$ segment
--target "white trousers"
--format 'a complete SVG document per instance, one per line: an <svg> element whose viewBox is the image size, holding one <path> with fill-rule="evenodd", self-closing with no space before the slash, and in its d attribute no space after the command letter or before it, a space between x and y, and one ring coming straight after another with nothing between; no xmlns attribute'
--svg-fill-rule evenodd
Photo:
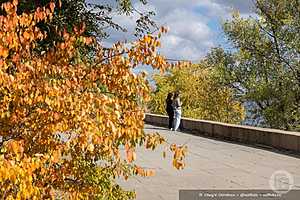
<svg viewBox="0 0 300 200"><path fill-rule="evenodd" d="M174 131L178 131L177 130L179 127L181 119L181 110L177 109L175 109L174 112L174 124L173 125Z"/></svg>

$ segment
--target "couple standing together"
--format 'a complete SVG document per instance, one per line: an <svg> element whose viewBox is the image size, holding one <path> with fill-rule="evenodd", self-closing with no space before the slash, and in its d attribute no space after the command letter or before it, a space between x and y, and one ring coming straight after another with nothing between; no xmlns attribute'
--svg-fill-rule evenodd
<svg viewBox="0 0 300 200"><path fill-rule="evenodd" d="M169 93L166 100L166 110L168 114L169 118L169 129L175 131L179 128L181 117L181 112L182 114L181 107L180 94L179 92L175 92L173 96L173 93Z"/></svg>

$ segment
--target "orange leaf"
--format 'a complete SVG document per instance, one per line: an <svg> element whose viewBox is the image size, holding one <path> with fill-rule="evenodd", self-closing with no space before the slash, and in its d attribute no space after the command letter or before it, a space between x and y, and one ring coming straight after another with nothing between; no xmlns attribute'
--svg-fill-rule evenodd
<svg viewBox="0 0 300 200"><path fill-rule="evenodd" d="M56 3L52 2L50 3L50 7L52 14L54 12L55 4Z"/></svg>
<svg viewBox="0 0 300 200"><path fill-rule="evenodd" d="M0 49L0 56L4 57L4 58L8 57L9 53L9 50L5 48L1 48L3 49Z"/></svg>
<svg viewBox="0 0 300 200"><path fill-rule="evenodd" d="M131 149L130 148L127 152L127 159L129 163L130 161L130 163L136 159L136 153Z"/></svg>
<svg viewBox="0 0 300 200"><path fill-rule="evenodd" d="M28 33L27 31L23 33L23 37L27 40L31 39L30 38L30 33Z"/></svg>
<svg viewBox="0 0 300 200"><path fill-rule="evenodd" d="M56 111L56 113L54 113L54 119L57 120L61 117L59 115Z"/></svg>
<svg viewBox="0 0 300 200"><path fill-rule="evenodd" d="M16 6L18 5L18 0L13 0L13 5Z"/></svg>

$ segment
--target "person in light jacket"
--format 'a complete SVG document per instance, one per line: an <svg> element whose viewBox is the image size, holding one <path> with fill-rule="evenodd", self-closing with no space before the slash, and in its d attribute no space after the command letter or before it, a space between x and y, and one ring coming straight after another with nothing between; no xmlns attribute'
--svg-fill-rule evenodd
<svg viewBox="0 0 300 200"><path fill-rule="evenodd" d="M177 131L177 128L178 130L180 124L182 111L181 107L182 105L180 99L180 94L179 92L175 92L173 99L173 104L174 114L173 131Z"/></svg>

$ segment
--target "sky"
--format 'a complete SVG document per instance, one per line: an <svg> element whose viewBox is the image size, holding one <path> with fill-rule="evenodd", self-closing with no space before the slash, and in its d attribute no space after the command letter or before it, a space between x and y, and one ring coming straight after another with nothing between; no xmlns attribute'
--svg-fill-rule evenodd
<svg viewBox="0 0 300 200"><path fill-rule="evenodd" d="M169 31L162 39L162 46L161 53L172 59L189 60L193 62L197 62L207 54L212 47L223 46L229 45L222 31L222 22L229 19L233 10L239 10L240 14L244 17L254 16L254 8L253 0L148 0L148 5L143 5L137 0L133 0L135 8L140 11L153 11L157 14L154 18L158 25L162 25L168 27ZM125 33L113 31L110 38L105 41L105 45L110 45L119 40L126 40L130 41L134 39L133 35L135 24L138 14L136 13L129 17L116 15L113 19L118 23L122 25L129 30ZM105 2L107 3L116 2L113 0L92 0L95 2L101 3Z"/></svg>

